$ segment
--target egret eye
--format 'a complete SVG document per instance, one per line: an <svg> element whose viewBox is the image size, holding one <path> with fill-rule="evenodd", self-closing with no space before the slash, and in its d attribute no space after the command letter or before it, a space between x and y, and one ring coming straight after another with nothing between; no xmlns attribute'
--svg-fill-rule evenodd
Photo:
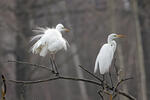
<svg viewBox="0 0 150 100"><path fill-rule="evenodd" d="M117 37L117 35L114 35L114 37Z"/></svg>

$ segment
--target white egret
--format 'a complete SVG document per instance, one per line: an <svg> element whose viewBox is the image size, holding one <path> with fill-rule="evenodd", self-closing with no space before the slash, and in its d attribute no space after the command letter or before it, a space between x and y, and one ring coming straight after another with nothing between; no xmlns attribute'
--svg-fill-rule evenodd
<svg viewBox="0 0 150 100"><path fill-rule="evenodd" d="M97 57L95 63L94 73L96 73L96 72L99 68L100 74L104 75L105 73L109 72L110 67L113 59L114 53L115 53L117 44L115 40L114 39L118 38L122 38L125 36L123 35L118 35L114 33L113 33L109 35L107 41L107 43L103 45L101 49L100 48L100 52L99 52ZM104 79L104 76L103 77Z"/></svg>
<svg viewBox="0 0 150 100"><path fill-rule="evenodd" d="M69 32L69 30L65 28L64 27L62 24L59 24L55 27L57 28L40 28L40 27L35 30L32 31L35 31L37 33L41 33L43 34L39 34L35 36L31 39L31 41L36 40L38 41L32 46L31 50L33 54L38 54L43 57L45 57L49 52L51 56L51 61L53 70L54 72L53 64L54 64L56 71L57 75L58 73L55 61L54 62L54 57L57 52L58 51L62 49L67 50L67 46L69 46L68 42L67 41L67 40L62 37L62 33L60 33L64 31Z"/></svg>

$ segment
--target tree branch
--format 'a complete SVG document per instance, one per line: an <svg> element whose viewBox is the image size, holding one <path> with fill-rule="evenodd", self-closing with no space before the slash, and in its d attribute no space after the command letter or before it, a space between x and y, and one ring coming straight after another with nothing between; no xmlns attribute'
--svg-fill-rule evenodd
<svg viewBox="0 0 150 100"><path fill-rule="evenodd" d="M112 88L110 86L98 77L86 69L80 65L78 66L81 68L89 74L93 76L93 77L97 79L107 87Z"/></svg>
<svg viewBox="0 0 150 100"><path fill-rule="evenodd" d="M89 71L80 65L78 66L81 68L89 74L93 76L95 78L101 82L103 82L101 79Z"/></svg>
<svg viewBox="0 0 150 100"><path fill-rule="evenodd" d="M133 77L128 78L122 79L117 83L117 84L115 88L115 91L119 86L120 84L128 80L133 79Z"/></svg>
<svg viewBox="0 0 150 100"><path fill-rule="evenodd" d="M8 80L8 81L17 83L26 84L35 84L45 82L56 80L69 80L76 81L80 81L93 84L99 86L103 88L103 86L107 86L105 87L107 91L116 92L114 93L122 95L124 96L131 100L136 100L136 98L131 95L126 93L122 91L119 91L117 88L121 83L130 79L131 79L133 78L129 78L123 79L117 83L116 87L111 87L106 83L102 83L103 82L100 78L96 76L92 73L83 67L82 66L78 66L80 67L89 74L93 76L94 78L98 79L101 83L95 81L87 79L73 78L71 77L57 76L53 78L49 78L41 80L31 81L22 81L12 80ZM22 64L25 64L41 68L45 69L51 72L53 71L49 68L41 65L39 65L26 62L18 61L7 61L10 62L14 62ZM102 91L107 94L105 90Z"/></svg>
<svg viewBox="0 0 150 100"><path fill-rule="evenodd" d="M49 68L45 66L36 64L31 63L27 62L19 61L12 61L8 60L8 62L15 62L19 64L23 64L30 65L35 67L42 68L51 72L52 72L52 69Z"/></svg>
<svg viewBox="0 0 150 100"><path fill-rule="evenodd" d="M67 80L80 81L94 84L100 86L101 86L103 85L97 82L92 80L93 81L86 79L82 79L69 77L59 76L58 77L50 78L41 80L31 81L23 81L11 80L7 80L9 81L17 83L26 84L33 84L45 82L56 80L61 80L59 79L63 80Z"/></svg>
<svg viewBox="0 0 150 100"><path fill-rule="evenodd" d="M117 92L121 95L126 97L131 100L136 100L136 98L131 95L126 93L122 91Z"/></svg>
<svg viewBox="0 0 150 100"><path fill-rule="evenodd" d="M17 83L26 84L34 84L46 82L56 80L66 80L79 81L90 83L98 86L103 86L103 85L99 83L92 80L84 79L74 78L70 77L58 76L59 77L45 79L43 80L29 81L22 81L12 80L8 80L8 81ZM126 97L131 100L136 100L134 96L133 98L133 96L122 91L120 91L116 90L115 92L120 94L121 95L125 96ZM112 91L114 91L110 88L106 88L108 89Z"/></svg>

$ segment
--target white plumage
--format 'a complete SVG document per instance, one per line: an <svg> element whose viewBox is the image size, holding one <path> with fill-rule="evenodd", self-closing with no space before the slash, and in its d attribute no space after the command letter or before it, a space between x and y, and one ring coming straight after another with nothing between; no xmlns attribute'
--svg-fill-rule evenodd
<svg viewBox="0 0 150 100"><path fill-rule="evenodd" d="M68 29L64 28L65 27L61 24L59 24L55 27L57 28L36 28L38 29L32 31L35 31L37 33L41 33L43 34L39 34L35 36L30 40L32 41L38 39L36 43L33 45L31 49L32 53L36 54L40 54L39 55L44 57L49 52L50 54L54 54L58 51L62 49L68 50L67 49L68 42L62 37L62 36L61 32L64 31L69 31Z"/></svg>
<svg viewBox="0 0 150 100"><path fill-rule="evenodd" d="M96 59L94 71L95 74L99 67L100 73L100 74L104 74L108 72L109 72L109 71L113 58L116 48L117 45L115 41L113 40L116 38L121 38L125 36L123 35L119 35L112 33L114 34L111 34L108 36L107 43L103 45L101 49L100 48L100 52L99 52L97 57Z"/></svg>

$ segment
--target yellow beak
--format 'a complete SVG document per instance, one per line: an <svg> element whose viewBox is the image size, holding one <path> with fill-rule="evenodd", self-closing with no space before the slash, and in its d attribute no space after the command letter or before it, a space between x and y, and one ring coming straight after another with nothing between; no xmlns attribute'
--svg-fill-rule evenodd
<svg viewBox="0 0 150 100"><path fill-rule="evenodd" d="M127 36L120 34L118 35L116 35L116 37L121 38L125 38Z"/></svg>
<svg viewBox="0 0 150 100"><path fill-rule="evenodd" d="M69 29L65 28L63 29L67 32L71 31Z"/></svg>

